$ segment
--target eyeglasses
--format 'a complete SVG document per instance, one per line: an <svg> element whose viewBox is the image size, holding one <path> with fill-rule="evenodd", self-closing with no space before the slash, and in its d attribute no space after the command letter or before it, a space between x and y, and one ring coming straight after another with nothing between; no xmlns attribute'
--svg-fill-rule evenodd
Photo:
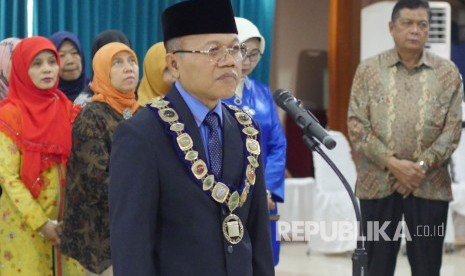
<svg viewBox="0 0 465 276"><path fill-rule="evenodd" d="M233 45L232 47L220 46L212 46L207 50L177 50L172 52L173 54L180 53L195 53L207 55L212 62L217 63L221 62L225 58L227 54L231 55L236 61L242 61L247 54L247 48L244 43L240 45Z"/></svg>
<svg viewBox="0 0 465 276"><path fill-rule="evenodd" d="M258 49L254 49L249 53L247 53L243 60L244 61L246 61L248 58L250 62L257 62L261 56L262 55L260 51Z"/></svg>

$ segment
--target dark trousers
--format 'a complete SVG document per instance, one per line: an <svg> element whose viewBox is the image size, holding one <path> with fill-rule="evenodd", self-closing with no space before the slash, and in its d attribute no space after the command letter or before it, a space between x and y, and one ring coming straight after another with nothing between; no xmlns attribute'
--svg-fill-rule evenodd
<svg viewBox="0 0 465 276"><path fill-rule="evenodd" d="M445 201L430 200L418 198L411 195L404 199L398 192L385 198L373 200L360 200L361 211L364 222L364 232L367 239L365 246L368 257L368 276L393 276L401 241L402 232L407 240L407 254L413 276L439 276L440 272L442 257L444 237L446 229L447 215L449 203ZM406 230L400 231L402 223L402 215L404 215Z"/></svg>

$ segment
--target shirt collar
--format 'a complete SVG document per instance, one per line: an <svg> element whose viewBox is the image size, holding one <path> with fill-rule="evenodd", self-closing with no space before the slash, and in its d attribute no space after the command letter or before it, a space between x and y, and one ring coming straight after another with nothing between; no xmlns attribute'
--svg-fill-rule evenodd
<svg viewBox="0 0 465 276"><path fill-rule="evenodd" d="M385 64L389 67L391 67L401 63L401 61L397 52L395 48L392 49L386 52L387 58L386 57L387 63ZM415 67L417 68L422 66L423 65L427 66L428 67L432 67L432 64L426 50L423 50L421 57L419 61Z"/></svg>
<svg viewBox="0 0 465 276"><path fill-rule="evenodd" d="M177 80L175 85L181 96L184 100L191 111L193 115L198 127L200 127L204 120L206 116L210 111L205 105L186 91L180 84ZM214 112L218 115L220 122L221 126L223 122L222 117L222 111L221 100L217 104L211 111Z"/></svg>

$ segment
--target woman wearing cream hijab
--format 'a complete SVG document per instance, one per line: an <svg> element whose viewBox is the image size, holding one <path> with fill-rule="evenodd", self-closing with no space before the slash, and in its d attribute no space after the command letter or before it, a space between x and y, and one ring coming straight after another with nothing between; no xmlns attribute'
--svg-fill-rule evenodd
<svg viewBox="0 0 465 276"><path fill-rule="evenodd" d="M7 38L1 41L0 42L0 100L2 100L6 97L8 88L9 77L11 68L11 58L13 51L16 46L21 40L18 38L13 37L11 38Z"/></svg>
<svg viewBox="0 0 465 276"><path fill-rule="evenodd" d="M137 92L138 96L138 103L143 106L154 97L165 95L175 80L167 69L166 59L165 61L166 51L163 42L160 42L155 44L148 50L144 59L143 70L144 74Z"/></svg>
<svg viewBox="0 0 465 276"><path fill-rule="evenodd" d="M63 223L62 249L63 253L76 258L87 270L88 275L112 275L112 269L111 264L108 202L109 164L113 133L118 125L123 121L129 118L138 110L139 106L135 98L135 90L137 85L139 69L136 55L127 45L117 42L107 44L97 51L93 60L94 77L90 87L94 93L91 102L86 105L75 121L72 133L73 143L68 166L67 186L65 195L68 203L65 207Z"/></svg>

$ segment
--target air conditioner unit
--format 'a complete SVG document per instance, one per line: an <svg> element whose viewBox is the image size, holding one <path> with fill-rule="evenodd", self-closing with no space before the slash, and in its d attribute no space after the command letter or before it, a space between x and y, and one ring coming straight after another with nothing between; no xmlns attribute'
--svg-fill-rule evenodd
<svg viewBox="0 0 465 276"><path fill-rule="evenodd" d="M361 51L360 58L363 60L394 47L393 39L390 33L388 24L391 19L392 10L396 2L388 1L381 1L362 8L361 19ZM430 25L429 37L425 47L430 51L444 58L450 59L451 55L451 7L448 2L434 1L430 1L429 3L432 14Z"/></svg>

